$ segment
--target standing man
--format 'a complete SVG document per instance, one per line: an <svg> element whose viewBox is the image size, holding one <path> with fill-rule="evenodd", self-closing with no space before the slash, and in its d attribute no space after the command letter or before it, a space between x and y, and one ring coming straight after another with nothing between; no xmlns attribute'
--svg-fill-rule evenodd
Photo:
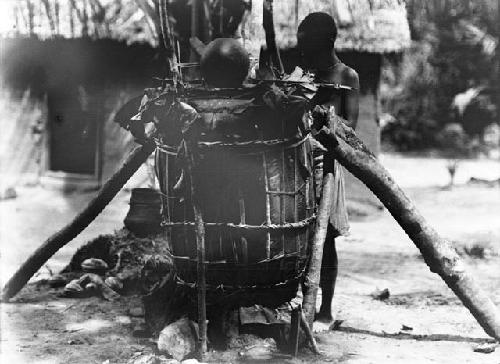
<svg viewBox="0 0 500 364"><path fill-rule="evenodd" d="M357 122L359 110L359 76L353 69L342 63L336 54L334 46L337 34L337 29L335 21L330 15L320 12L310 13L300 24L297 32L298 46L301 53L304 68L315 73L315 82L333 83L353 88L342 97L331 93L327 88L320 88L313 101L317 104L327 106L334 106L336 113L343 118L347 120L350 127L355 128ZM333 322L332 311L332 304L338 268L337 254L335 244L335 238L348 232L349 228L347 217L347 211L345 203L343 170L337 161L333 161L332 165L323 165L322 160L329 161L333 158L323 158L323 152L318 149L314 150L316 168L321 169L323 173L332 172L334 176L334 189L335 197L331 212L326 240L324 245L320 284L322 292L322 301L320 310L316 315L316 320L327 323Z"/></svg>

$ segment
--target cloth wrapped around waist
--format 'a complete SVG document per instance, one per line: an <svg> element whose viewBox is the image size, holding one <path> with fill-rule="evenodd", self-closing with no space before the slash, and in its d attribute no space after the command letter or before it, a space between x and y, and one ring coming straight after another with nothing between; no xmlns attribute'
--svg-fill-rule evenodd
<svg viewBox="0 0 500 364"><path fill-rule="evenodd" d="M344 172L342 167L338 161L332 159L333 166L328 169L332 171L334 178L334 187L333 189L334 197L330 213L330 223L334 229L335 233L335 236L347 236L349 233L349 226L347 209L345 195L345 191ZM311 139L314 162L314 169L316 185L316 198L319 203L322 191L322 185L324 169L324 160L326 154L320 146L318 142L313 139Z"/></svg>

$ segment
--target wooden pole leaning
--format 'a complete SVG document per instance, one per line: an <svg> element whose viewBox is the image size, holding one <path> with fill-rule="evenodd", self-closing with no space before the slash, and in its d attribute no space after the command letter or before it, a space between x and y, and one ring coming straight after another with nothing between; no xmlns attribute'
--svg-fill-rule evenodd
<svg viewBox="0 0 500 364"><path fill-rule="evenodd" d="M155 150L156 146L152 141L146 140L143 145L137 148L129 155L127 159L118 171L106 182L98 193L89 203L86 208L75 217L71 222L51 236L26 260L5 285L2 291L2 301L7 301L19 292L29 280L56 252L73 239L91 223L109 203L121 189L128 180L147 159L151 153Z"/></svg>
<svg viewBox="0 0 500 364"><path fill-rule="evenodd" d="M331 208L333 203L334 178L333 173L330 172L324 175L322 193L318 208L314 235L311 250L311 255L304 279L303 290L303 308L307 324L312 327L314 319L316 307L316 299L319 286L324 244L326 237ZM324 163L328 162L325 159Z"/></svg>
<svg viewBox="0 0 500 364"><path fill-rule="evenodd" d="M320 352L313 334L312 329L312 325L311 325L307 322L307 318L302 310L299 310L300 320L300 325L304 332L310 344L310 347L313 353L318 355Z"/></svg>
<svg viewBox="0 0 500 364"><path fill-rule="evenodd" d="M479 286L467 270L465 265L449 241L444 239L429 225L404 192L394 181L388 172L340 117L330 113L329 120L331 128L324 127L315 135L316 139L334 155L335 159L339 162L351 173L365 184L380 200L420 251L426 263L432 272L437 273L471 313L487 334L500 341L500 314L496 306L488 296Z"/></svg>
<svg viewBox="0 0 500 364"><path fill-rule="evenodd" d="M280 74L284 74L284 67L281 58L279 50L276 43L276 36L274 27L273 10L273 0L263 0L263 27L265 32L265 36L267 48L270 53L271 57L273 61L273 66L278 68Z"/></svg>

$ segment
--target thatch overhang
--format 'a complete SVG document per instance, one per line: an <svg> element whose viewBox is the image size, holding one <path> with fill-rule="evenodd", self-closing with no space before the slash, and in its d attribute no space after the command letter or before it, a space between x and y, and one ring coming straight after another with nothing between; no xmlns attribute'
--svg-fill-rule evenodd
<svg viewBox="0 0 500 364"><path fill-rule="evenodd" d="M0 27L0 37L7 38L16 38L35 37L41 40L56 38L76 39L80 38L99 39L110 39L132 43L148 43L154 46L158 45L154 21L147 10L154 12L150 6L146 9L143 5L150 5L149 0L28 0L24 1L12 0L0 0L0 10L4 15L4 20Z"/></svg>
<svg viewBox="0 0 500 364"><path fill-rule="evenodd" d="M404 0L274 0L274 19L278 46L283 49L295 47L297 26L304 17L311 12L322 11L331 14L336 20L338 25L337 50L348 52L364 52L381 54L401 52L410 45L410 32ZM147 0L108 0L90 1L72 0L58 2L57 17L54 8L48 10L43 4L57 2L32 0L34 16L32 30L29 29L28 12L25 2L6 0L12 5L10 10L12 26L6 34L18 36L35 35L42 39L58 36L69 38L82 36L82 32L93 38L108 38L124 40L129 43L138 42L146 42L157 46L157 36L154 22L151 16L152 2ZM244 30L245 42L251 53L256 52L265 41L262 25L262 0L252 0L252 12ZM86 29L82 29L82 17L87 21ZM57 24L51 23L49 13L53 19L57 19ZM9 27L4 25L4 33ZM90 6L95 3L101 6Z"/></svg>

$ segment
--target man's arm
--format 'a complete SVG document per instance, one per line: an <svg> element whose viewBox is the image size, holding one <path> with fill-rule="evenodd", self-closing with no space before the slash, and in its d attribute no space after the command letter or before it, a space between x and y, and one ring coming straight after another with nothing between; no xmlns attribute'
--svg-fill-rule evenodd
<svg viewBox="0 0 500 364"><path fill-rule="evenodd" d="M348 122L349 120L349 126L355 129L358 120L359 110L359 78L357 72L352 69L348 67L345 71L343 77L344 81L344 85L351 87L353 90L349 91L346 95L345 106L345 117Z"/></svg>

